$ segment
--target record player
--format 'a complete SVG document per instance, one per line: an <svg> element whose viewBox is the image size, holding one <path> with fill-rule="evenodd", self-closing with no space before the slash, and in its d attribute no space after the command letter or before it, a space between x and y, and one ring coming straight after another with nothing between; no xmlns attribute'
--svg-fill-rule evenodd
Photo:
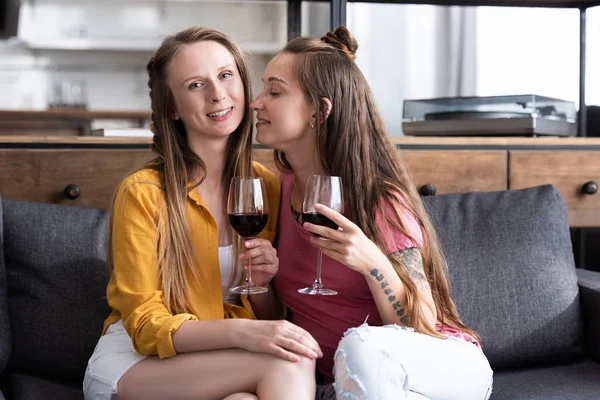
<svg viewBox="0 0 600 400"><path fill-rule="evenodd" d="M541 135L556 136L575 136L577 132L577 114L574 103L558 99L536 95L511 95L507 96L465 97L423 99L419 100L405 100L403 114L403 130L405 135L410 136L535 136Z"/></svg>

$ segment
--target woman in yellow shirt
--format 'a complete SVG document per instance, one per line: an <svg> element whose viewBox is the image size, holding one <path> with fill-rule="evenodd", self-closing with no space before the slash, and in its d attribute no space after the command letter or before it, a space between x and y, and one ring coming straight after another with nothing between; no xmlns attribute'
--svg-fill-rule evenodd
<svg viewBox="0 0 600 400"><path fill-rule="evenodd" d="M111 273L106 295L112 312L105 322L104 331L88 364L84 380L85 399L256 399L314 399L314 361L321 353L316 342L306 331L279 318L273 290L261 295L224 296L222 291L241 278L237 253L244 262L252 260L255 284L266 286L277 271L278 259L273 246L279 206L280 188L278 178L258 163L251 163L252 139L249 74L246 62L239 48L226 36L217 30L194 27L166 38L147 65L149 81L156 159L125 178L116 191L110 219L108 265ZM232 176L253 176L263 177L269 198L270 212L267 226L258 238L239 245L227 221L225 200Z"/></svg>

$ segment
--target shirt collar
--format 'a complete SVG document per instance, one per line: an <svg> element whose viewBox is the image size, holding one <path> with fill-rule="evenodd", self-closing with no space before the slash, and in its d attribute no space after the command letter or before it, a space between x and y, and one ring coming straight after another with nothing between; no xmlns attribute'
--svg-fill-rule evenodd
<svg viewBox="0 0 600 400"><path fill-rule="evenodd" d="M208 210L208 207L198 190L197 186L192 189L188 191L188 198L189 198L193 201L199 206L204 208Z"/></svg>

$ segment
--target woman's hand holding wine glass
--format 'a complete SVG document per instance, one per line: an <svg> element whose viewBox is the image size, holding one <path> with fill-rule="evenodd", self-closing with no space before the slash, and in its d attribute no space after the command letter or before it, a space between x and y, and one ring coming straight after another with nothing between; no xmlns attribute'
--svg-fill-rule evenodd
<svg viewBox="0 0 600 400"><path fill-rule="evenodd" d="M229 192L227 210L230 224L244 242L258 241L255 237L264 229L268 221L269 216L267 194L262 178L248 178L234 177L231 182ZM252 255L246 259L248 267L246 271L245 282L241 285L230 289L230 292L240 294L255 294L267 292L268 288L264 286L256 286L252 280ZM244 244L244 248L249 247Z"/></svg>
<svg viewBox="0 0 600 400"><path fill-rule="evenodd" d="M331 208L341 213L343 209L343 195L341 178L334 176L325 176L311 175L308 180L304 196L302 210L302 219L304 224L309 223L315 226L322 226L331 231L338 229L338 225L324 214L319 212L315 205L320 204L325 204ZM317 276L312 286L304 288L298 290L299 293L313 295L337 295L336 291L324 287L321 277L322 273L322 252L321 247L318 247L317 270Z"/></svg>
<svg viewBox="0 0 600 400"><path fill-rule="evenodd" d="M320 248L324 254L333 259L364 275L368 274L370 270L376 266L386 262L387 258L377 245L366 236L359 227L340 213L332 209L321 204L316 204L315 209L318 213L332 221L339 229L334 230L324 226L315 225L310 223L304 223L304 228L316 236L311 237L311 242Z"/></svg>
<svg viewBox="0 0 600 400"><path fill-rule="evenodd" d="M267 286L278 271L279 263L279 259L277 256L277 251L269 240L257 238L242 242L246 251L240 255L240 259L246 271L252 266L252 278L255 285L260 286Z"/></svg>

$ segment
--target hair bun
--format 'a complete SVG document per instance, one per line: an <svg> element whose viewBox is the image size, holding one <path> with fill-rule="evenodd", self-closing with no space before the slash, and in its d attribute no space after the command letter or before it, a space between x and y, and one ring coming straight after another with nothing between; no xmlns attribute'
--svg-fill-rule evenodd
<svg viewBox="0 0 600 400"><path fill-rule="evenodd" d="M355 60L355 54L358 48L358 44L357 40L353 37L349 30L344 26L340 26L333 32L329 32L321 38L322 41L344 52L351 60Z"/></svg>

